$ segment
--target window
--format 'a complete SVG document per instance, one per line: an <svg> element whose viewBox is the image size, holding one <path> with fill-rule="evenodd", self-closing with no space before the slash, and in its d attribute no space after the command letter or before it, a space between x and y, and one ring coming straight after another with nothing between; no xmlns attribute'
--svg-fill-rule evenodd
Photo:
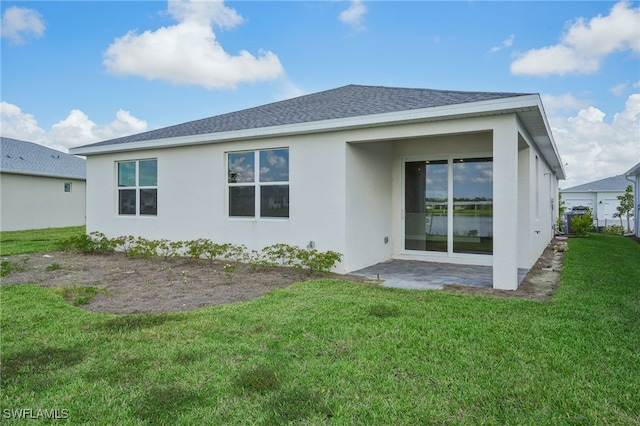
<svg viewBox="0 0 640 426"><path fill-rule="evenodd" d="M157 159L123 161L117 163L118 207L118 215L145 216L157 216Z"/></svg>
<svg viewBox="0 0 640 426"><path fill-rule="evenodd" d="M237 217L284 218L289 218L289 154L288 149L277 149L228 153L228 181L229 203L229 217Z"/></svg>
<svg viewBox="0 0 640 426"><path fill-rule="evenodd" d="M72 183L70 182L64 182L64 192L66 193L70 193L71 191Z"/></svg>

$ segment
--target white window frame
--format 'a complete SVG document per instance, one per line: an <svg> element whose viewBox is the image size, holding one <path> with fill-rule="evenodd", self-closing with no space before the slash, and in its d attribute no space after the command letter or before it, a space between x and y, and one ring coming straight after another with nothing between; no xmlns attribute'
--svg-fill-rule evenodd
<svg viewBox="0 0 640 426"><path fill-rule="evenodd" d="M287 150L288 155L290 151L289 147L275 147L273 148L264 148L260 149L231 151L227 152L225 156L225 170L226 192L226 214L228 219L249 220L279 220L277 221L289 220L290 216L290 210L287 216L263 216L261 209L261 188L271 186L286 186L290 192L290 178L285 181L260 182L260 153L267 151ZM254 178L253 182L241 182L233 183L229 182L229 155L253 153L254 157ZM235 216L230 214L231 206L230 189L234 187L254 187L254 216ZM290 168L289 155L287 167Z"/></svg>
<svg viewBox="0 0 640 426"><path fill-rule="evenodd" d="M142 158L138 159L120 160L115 162L116 198L116 215L119 217L131 217L154 218L158 216L157 196L158 192L158 175L157 170L158 162L158 158ZM146 185L140 185L139 167L140 161L156 161L156 186ZM147 189L156 189L156 214L143 214L140 210L140 191ZM119 163L135 163L135 169L134 173L135 181L135 186L119 186ZM120 213L120 190L135 190L136 197L135 200L135 214Z"/></svg>

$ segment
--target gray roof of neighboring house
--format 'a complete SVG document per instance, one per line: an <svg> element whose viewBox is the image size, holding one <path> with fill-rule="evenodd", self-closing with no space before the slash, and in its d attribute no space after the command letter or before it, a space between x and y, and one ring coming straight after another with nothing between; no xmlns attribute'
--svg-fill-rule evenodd
<svg viewBox="0 0 640 426"><path fill-rule="evenodd" d="M0 172L33 175L59 177L69 178L86 179L86 160L34 143L4 137L0 137Z"/></svg>
<svg viewBox="0 0 640 426"><path fill-rule="evenodd" d="M627 186L631 184L625 177L625 174L598 180L580 185L565 189L560 190L560 192L594 192L617 191L624 192Z"/></svg>
<svg viewBox="0 0 640 426"><path fill-rule="evenodd" d="M352 85L342 87L243 110L215 116L142 133L87 145L93 147L205 134L286 125L401 111L460 104L529 95L521 93L473 92Z"/></svg>
<svg viewBox="0 0 640 426"><path fill-rule="evenodd" d="M625 175L630 176L634 176L632 175L639 176L640 176L640 163L637 164L625 173Z"/></svg>

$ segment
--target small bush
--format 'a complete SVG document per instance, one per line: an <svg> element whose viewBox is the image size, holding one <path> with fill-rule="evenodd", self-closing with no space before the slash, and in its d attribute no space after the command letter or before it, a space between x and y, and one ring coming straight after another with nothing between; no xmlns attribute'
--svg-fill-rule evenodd
<svg viewBox="0 0 640 426"><path fill-rule="evenodd" d="M571 222L571 228L574 234L582 236L586 236L589 232L593 230L593 219L590 211L588 211L582 216L578 216L573 218Z"/></svg>
<svg viewBox="0 0 640 426"><path fill-rule="evenodd" d="M73 250L93 254L109 253L114 251L117 246L118 241L114 239L108 239L103 233L97 232L90 232L92 233L74 236L60 241L58 244L59 249L64 250Z"/></svg>
<svg viewBox="0 0 640 426"><path fill-rule="evenodd" d="M336 252L330 251L324 252L320 252L315 249L297 249L296 257L299 263L293 267L300 267L308 269L310 274L314 272L314 271L328 273L335 264L341 260L342 255Z"/></svg>
<svg viewBox="0 0 640 426"><path fill-rule="evenodd" d="M624 227L617 225L612 225L604 228L604 233L610 235L624 235Z"/></svg>

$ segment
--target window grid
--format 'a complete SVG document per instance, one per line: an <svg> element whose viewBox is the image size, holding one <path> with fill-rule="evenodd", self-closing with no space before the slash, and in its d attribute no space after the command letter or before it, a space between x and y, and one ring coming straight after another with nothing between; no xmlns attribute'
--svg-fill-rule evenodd
<svg viewBox="0 0 640 426"><path fill-rule="evenodd" d="M125 216L157 216L157 159L144 159L140 160L129 160L117 162L118 211L118 215Z"/></svg>
<svg viewBox="0 0 640 426"><path fill-rule="evenodd" d="M228 217L265 218L289 218L289 205L288 148L271 149L251 151L231 152L227 153L228 187ZM269 155L278 157L281 164L274 169L281 172L284 176L269 177L269 171L264 172L269 162ZM249 160L252 167L243 167Z"/></svg>

